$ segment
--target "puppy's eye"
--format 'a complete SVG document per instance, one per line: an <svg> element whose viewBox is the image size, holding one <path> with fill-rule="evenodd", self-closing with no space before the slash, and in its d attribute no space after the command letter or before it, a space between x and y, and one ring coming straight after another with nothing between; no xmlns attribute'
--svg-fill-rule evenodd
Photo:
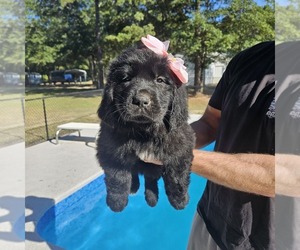
<svg viewBox="0 0 300 250"><path fill-rule="evenodd" d="M166 81L163 77L159 77L155 80L159 83L166 83Z"/></svg>

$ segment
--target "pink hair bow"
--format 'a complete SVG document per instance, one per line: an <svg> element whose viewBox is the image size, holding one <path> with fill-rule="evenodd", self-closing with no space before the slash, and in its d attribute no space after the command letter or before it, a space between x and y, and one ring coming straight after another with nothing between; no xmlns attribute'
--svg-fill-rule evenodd
<svg viewBox="0 0 300 250"><path fill-rule="evenodd" d="M184 61L180 58L175 58L172 54L168 54L167 50L168 50L169 45L169 41L162 42L158 39L150 35L147 35L147 38L143 37L142 36L141 40L145 46L154 52L159 55L166 56L167 56L169 60L169 64L170 68L173 72L179 79L182 83L187 83L188 81L188 74L184 65Z"/></svg>

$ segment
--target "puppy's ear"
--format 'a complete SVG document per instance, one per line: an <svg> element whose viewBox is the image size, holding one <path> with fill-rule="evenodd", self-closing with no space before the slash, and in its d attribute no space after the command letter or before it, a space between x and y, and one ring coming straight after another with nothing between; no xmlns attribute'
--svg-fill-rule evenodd
<svg viewBox="0 0 300 250"><path fill-rule="evenodd" d="M104 92L102 100L97 112L99 118L104 122L110 126L113 127L114 124L113 119L114 108L113 101L114 103L113 94L113 89L112 84L108 83L107 83L104 89Z"/></svg>
<svg viewBox="0 0 300 250"><path fill-rule="evenodd" d="M165 123L168 130L169 131L170 131L179 127L185 123L187 121L188 117L188 112L187 95L186 90L184 86L181 86L177 88L174 88L173 93L173 101L172 99L170 104L168 112L165 118Z"/></svg>

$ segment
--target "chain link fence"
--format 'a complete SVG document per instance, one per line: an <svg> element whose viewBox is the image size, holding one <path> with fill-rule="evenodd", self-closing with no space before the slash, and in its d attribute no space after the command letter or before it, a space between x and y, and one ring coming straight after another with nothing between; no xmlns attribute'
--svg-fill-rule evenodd
<svg viewBox="0 0 300 250"><path fill-rule="evenodd" d="M0 147L11 145L17 143L24 141L24 99L20 94L15 94L15 97L3 98L0 99Z"/></svg>
<svg viewBox="0 0 300 250"><path fill-rule="evenodd" d="M58 125L69 122L87 122L98 123L97 111L102 97L102 90L91 90L93 91L88 91L59 95L52 97L48 97L29 99L25 99L25 137L26 147L48 140L55 138L56 129ZM65 133L71 133L69 131ZM61 134L63 135L63 130Z"/></svg>

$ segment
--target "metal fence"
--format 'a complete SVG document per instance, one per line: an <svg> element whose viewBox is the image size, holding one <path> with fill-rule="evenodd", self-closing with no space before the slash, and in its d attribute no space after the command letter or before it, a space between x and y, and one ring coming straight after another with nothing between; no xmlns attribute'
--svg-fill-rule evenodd
<svg viewBox="0 0 300 250"><path fill-rule="evenodd" d="M30 146L41 142L55 138L56 129L59 124L70 122L99 122L99 120L96 113L101 100L102 90L93 90L91 91L86 91L73 93L40 98L28 99L25 100L25 138L26 146Z"/></svg>
<svg viewBox="0 0 300 250"><path fill-rule="evenodd" d="M6 98L1 98L0 101L0 147L9 145L24 141L24 100L23 96L17 94L13 94ZM15 96L12 99L11 96Z"/></svg>

